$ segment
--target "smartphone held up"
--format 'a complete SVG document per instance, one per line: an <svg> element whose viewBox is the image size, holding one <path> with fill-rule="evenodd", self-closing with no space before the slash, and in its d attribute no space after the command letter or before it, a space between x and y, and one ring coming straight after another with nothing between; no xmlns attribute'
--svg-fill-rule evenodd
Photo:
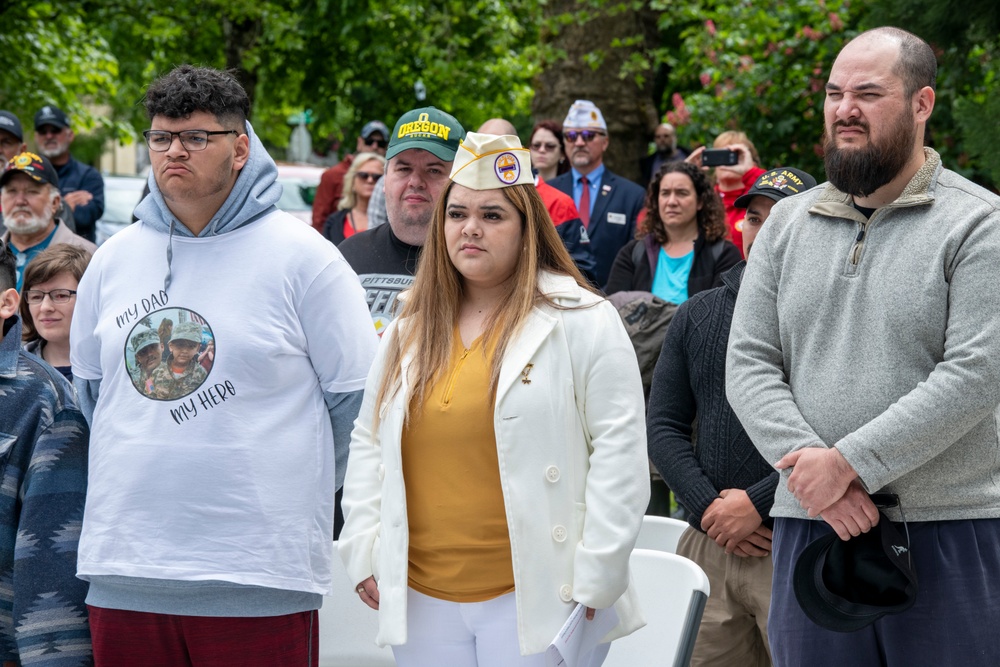
<svg viewBox="0 0 1000 667"><path fill-rule="evenodd" d="M701 156L702 166L708 167L727 166L733 166L739 163L739 155L737 151L727 148L713 149L705 149Z"/></svg>

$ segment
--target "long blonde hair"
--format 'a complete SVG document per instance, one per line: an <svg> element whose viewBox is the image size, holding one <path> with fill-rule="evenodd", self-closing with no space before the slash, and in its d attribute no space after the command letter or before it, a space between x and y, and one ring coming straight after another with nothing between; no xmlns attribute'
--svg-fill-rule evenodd
<svg viewBox="0 0 1000 667"><path fill-rule="evenodd" d="M355 178L361 167L368 162L374 160L384 166L386 163L385 157L373 152L366 152L358 154L354 157L350 166L345 174L343 184L343 194L338 203L338 210L352 210L357 202L357 197L355 191Z"/></svg>
<svg viewBox="0 0 1000 667"><path fill-rule="evenodd" d="M436 206L413 286L403 300L400 325L391 339L382 343L389 346L376 397L376 413L373 420L373 432L377 432L381 409L401 387L401 361L408 352L414 352L408 374L412 388L412 401L405 407L408 420L411 407L419 412L430 389L448 363L463 292L463 278L451 261L444 234L446 203L453 184L449 184ZM495 400L501 365L507 347L534 306L541 302L556 305L539 290L538 279L541 270L572 277L583 289L592 289L567 252L534 185L516 185L501 190L521 215L523 246L512 276L484 327L483 350L491 350L489 399L491 404Z"/></svg>

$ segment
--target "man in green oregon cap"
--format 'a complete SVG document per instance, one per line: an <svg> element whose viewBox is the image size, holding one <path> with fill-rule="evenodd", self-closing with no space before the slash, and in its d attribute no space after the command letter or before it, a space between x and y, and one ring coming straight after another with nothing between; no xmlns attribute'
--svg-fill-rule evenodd
<svg viewBox="0 0 1000 667"><path fill-rule="evenodd" d="M198 362L197 354L202 338L202 326L194 322L183 322L174 327L168 345L169 357L151 373L151 398L170 400L181 398L195 391L206 379L207 373Z"/></svg>
<svg viewBox="0 0 1000 667"><path fill-rule="evenodd" d="M375 329L380 337L396 314L396 299L401 291L411 286L435 205L447 186L455 154L466 133L461 124L452 116L432 106L408 111L399 118L390 137L386 153L387 163L383 180L388 223L371 228L347 239L337 247L361 280ZM338 537L344 521L340 506L341 494L338 490L336 497L334 524L334 540Z"/></svg>
<svg viewBox="0 0 1000 667"><path fill-rule="evenodd" d="M396 296L411 285L434 207L446 186L456 151L465 134L463 127L454 117L432 106L408 111L400 117L391 134L386 154L387 162L384 181L388 225L382 225L350 237L338 247L362 281L376 331L380 336L394 316Z"/></svg>

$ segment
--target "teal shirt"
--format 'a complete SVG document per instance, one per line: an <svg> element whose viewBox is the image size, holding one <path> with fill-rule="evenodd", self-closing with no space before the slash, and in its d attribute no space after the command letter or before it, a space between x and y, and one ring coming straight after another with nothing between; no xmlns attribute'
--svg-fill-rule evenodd
<svg viewBox="0 0 1000 667"><path fill-rule="evenodd" d="M16 273L17 283L16 288L19 293L22 291L24 270L29 262L37 255L49 246L56 232L59 223L57 222L51 233L40 243L22 251L18 249L12 244L8 244L16 260Z"/></svg>
<svg viewBox="0 0 1000 667"><path fill-rule="evenodd" d="M688 299L688 280L693 263L694 255L694 250L679 258L669 257L662 246L659 251L657 264L651 290L654 295L666 301L679 305Z"/></svg>

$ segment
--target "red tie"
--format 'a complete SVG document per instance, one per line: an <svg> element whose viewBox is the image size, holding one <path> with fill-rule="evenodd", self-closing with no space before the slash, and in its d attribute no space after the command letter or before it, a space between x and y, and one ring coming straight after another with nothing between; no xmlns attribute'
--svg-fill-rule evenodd
<svg viewBox="0 0 1000 667"><path fill-rule="evenodd" d="M582 190L579 209L581 220L585 228L589 227L590 215L590 196L589 183L586 176L581 177Z"/></svg>

